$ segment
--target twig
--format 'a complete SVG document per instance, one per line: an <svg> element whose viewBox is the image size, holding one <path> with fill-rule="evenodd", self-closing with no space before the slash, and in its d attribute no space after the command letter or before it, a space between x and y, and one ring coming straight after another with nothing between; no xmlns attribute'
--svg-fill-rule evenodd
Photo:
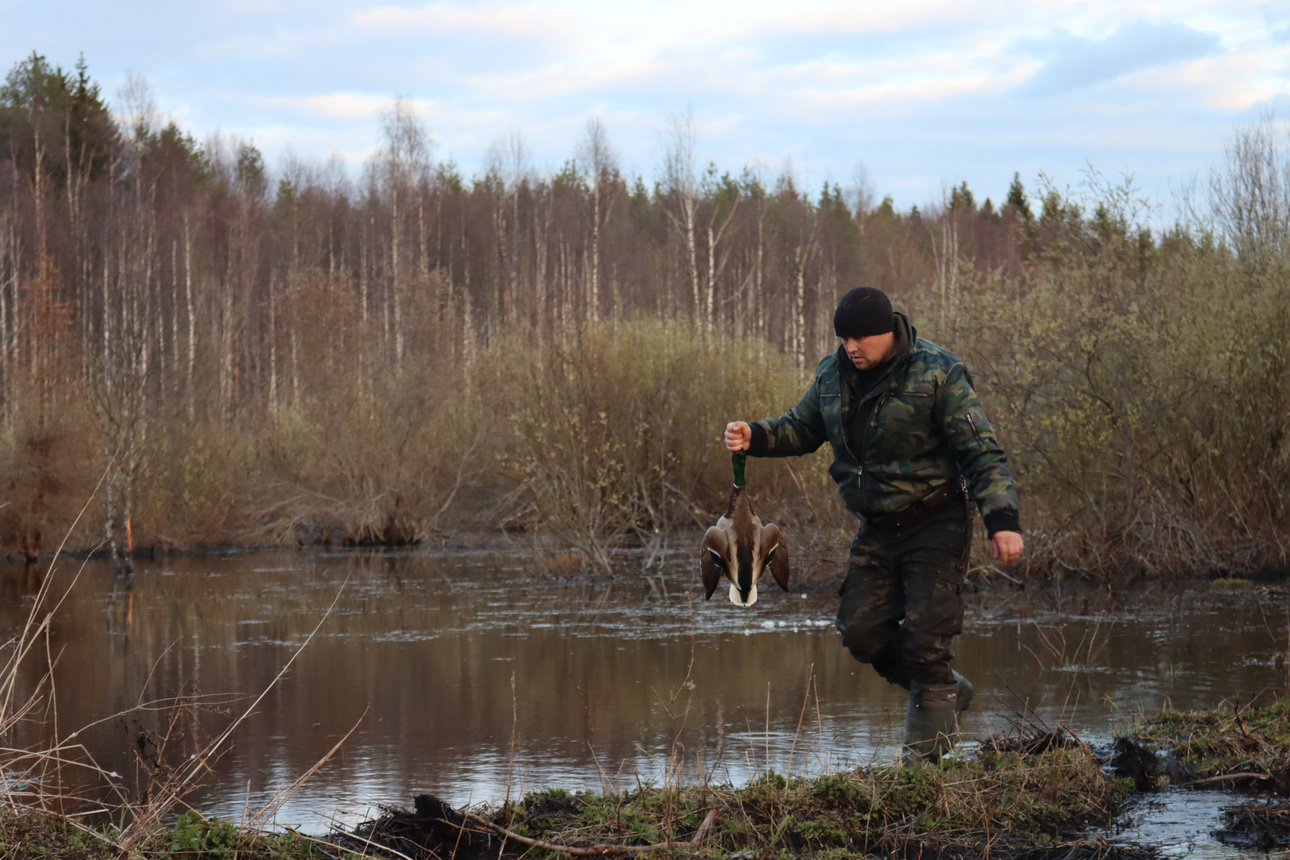
<svg viewBox="0 0 1290 860"><path fill-rule="evenodd" d="M717 816L717 809L710 809L691 841L670 841L640 846L597 844L587 847L574 847L545 842L520 835L510 830L464 810L458 813L466 820L489 829L505 838L546 851L568 854L573 856L588 857L611 855L637 855L656 851L677 850L696 850L700 847Z"/></svg>
<svg viewBox="0 0 1290 860"><path fill-rule="evenodd" d="M796 474L788 460L784 458L783 462L792 480L796 486L807 506L813 519L819 519L809 494Z"/></svg>
<svg viewBox="0 0 1290 860"><path fill-rule="evenodd" d="M1002 570L997 566L990 565L988 568L992 573L1006 579L1014 584L1019 586L1023 584L1021 580L1013 577L1006 572Z"/></svg>
<svg viewBox="0 0 1290 860"><path fill-rule="evenodd" d="M1219 775L1176 784L1181 787L1188 787L1241 779L1253 779L1266 781L1271 778L1269 775L1253 773L1233 773L1228 774Z"/></svg>
<svg viewBox="0 0 1290 860"><path fill-rule="evenodd" d="M797 742L800 736L805 716L809 704L811 689L814 681L813 662L808 668L808 674L809 678L804 695L803 703L799 715L799 719L793 736L788 758L788 765L786 769L785 778L790 778L792 774L792 764Z"/></svg>
<svg viewBox="0 0 1290 860"><path fill-rule="evenodd" d="M516 676L513 670L510 680L512 696L512 730L510 742L510 751L508 759L508 770L506 795L504 803L509 806L510 796L514 781L515 753L516 749L518 717L516 682Z"/></svg>

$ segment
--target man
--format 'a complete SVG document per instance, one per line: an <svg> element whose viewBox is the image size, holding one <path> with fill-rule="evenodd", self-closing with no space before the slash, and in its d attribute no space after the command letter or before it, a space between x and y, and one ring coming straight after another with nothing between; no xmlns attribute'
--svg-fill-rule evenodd
<svg viewBox="0 0 1290 860"><path fill-rule="evenodd" d="M859 287L842 296L834 315L835 334L843 340L838 351L820 361L812 383L797 405L780 417L728 424L725 433L726 448L756 456L793 456L811 453L828 441L835 459L829 471L847 508L861 523L851 547L836 625L852 655L910 693L902 757L906 763L936 760L951 747L957 712L968 706L973 685L951 668L953 637L961 632L963 613L961 593L972 536L970 499L978 506L998 560L1013 564L1023 551L1016 490L1008 465L963 364L947 350L919 337L906 315L893 312L888 296L873 287Z"/></svg>

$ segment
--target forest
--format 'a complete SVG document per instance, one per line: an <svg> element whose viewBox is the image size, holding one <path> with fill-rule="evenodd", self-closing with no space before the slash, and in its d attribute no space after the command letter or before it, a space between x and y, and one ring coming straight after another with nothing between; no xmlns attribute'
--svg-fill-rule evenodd
<svg viewBox="0 0 1290 860"><path fill-rule="evenodd" d="M541 566L574 565L616 575L647 566L671 536L712 522L724 505L731 467L719 437L727 420L779 414L797 401L818 359L836 348L830 318L838 296L861 283L883 288L926 336L966 361L1018 477L1027 547L1020 573L1091 577L1244 575L1285 570L1290 549L1290 169L1284 128L1272 118L1232 132L1221 161L1182 195L1172 227L1152 227L1159 205L1142 199L1128 177L1112 181L1090 168L1075 189L1016 175L997 204L959 183L936 204L901 211L863 182L802 189L791 173L697 164L694 118L673 117L664 132L655 176L624 174L604 126L595 116L559 171L538 174L518 133L498 143L475 175L436 157L435 140L408 103L394 100L363 169L291 158L271 169L253 142L215 134L204 142L159 115L144 82L132 78L112 111L82 59L68 72L35 53L13 65L0 89L0 554L35 559L59 549L112 554L124 569L137 554L247 545L408 545L491 532L538 551ZM798 545L840 556L853 525L835 498L823 452L805 459L750 462L749 488Z"/></svg>

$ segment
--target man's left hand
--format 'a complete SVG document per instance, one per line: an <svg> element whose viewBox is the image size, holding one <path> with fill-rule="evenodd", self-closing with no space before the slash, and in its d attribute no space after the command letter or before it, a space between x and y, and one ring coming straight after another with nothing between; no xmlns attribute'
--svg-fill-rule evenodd
<svg viewBox="0 0 1290 860"><path fill-rule="evenodd" d="M1024 546L1023 536L1019 532L1011 531L1000 531L991 536L991 540L993 547L993 557L1005 564L1012 564L1021 556Z"/></svg>

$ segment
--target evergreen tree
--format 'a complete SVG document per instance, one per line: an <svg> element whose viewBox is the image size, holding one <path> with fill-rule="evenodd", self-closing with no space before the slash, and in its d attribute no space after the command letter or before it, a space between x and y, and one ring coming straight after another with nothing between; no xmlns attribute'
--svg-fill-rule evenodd
<svg viewBox="0 0 1290 860"><path fill-rule="evenodd" d="M1030 208L1024 186L1020 178L1019 172L1015 172L1013 181L1009 187L1004 206L1012 208L1023 221L1030 222L1033 218L1033 214Z"/></svg>
<svg viewBox="0 0 1290 860"><path fill-rule="evenodd" d="M12 67L0 89L0 158L7 159L33 186L62 187L71 174L81 179L95 179L107 169L117 148L116 130L97 85L91 79L83 56L78 58L74 76L50 64L42 54L35 52ZM35 173L38 162L42 174L38 183Z"/></svg>

